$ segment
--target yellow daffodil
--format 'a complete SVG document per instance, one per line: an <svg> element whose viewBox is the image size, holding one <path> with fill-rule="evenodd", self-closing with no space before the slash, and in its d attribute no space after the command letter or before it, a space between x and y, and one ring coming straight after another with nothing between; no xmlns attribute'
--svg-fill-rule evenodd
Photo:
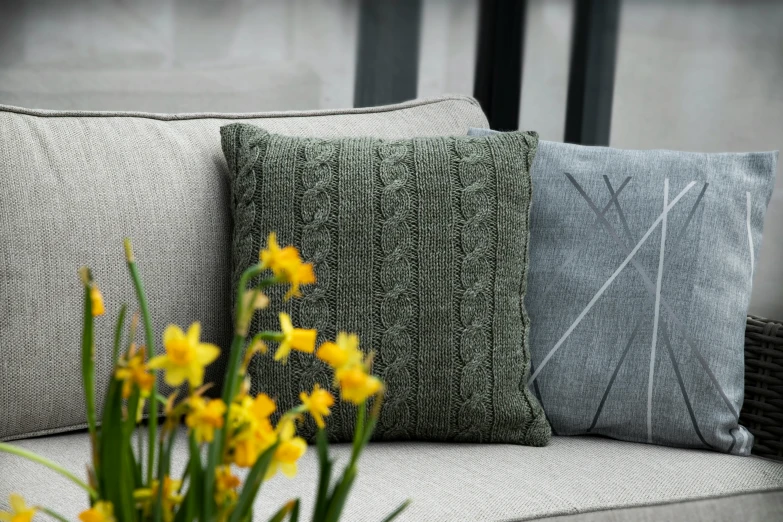
<svg viewBox="0 0 783 522"><path fill-rule="evenodd" d="M37 511L38 508L27 506L22 496L13 492L9 497L9 503L11 508L11 512L0 511L0 521L7 522L30 522Z"/></svg>
<svg viewBox="0 0 783 522"><path fill-rule="evenodd" d="M232 503L236 501L238 496L236 491L241 483L239 478L232 473L230 466L224 465L218 467L215 471L215 501L220 506L227 503Z"/></svg>
<svg viewBox="0 0 783 522"><path fill-rule="evenodd" d="M284 299L287 300L293 297L301 297L300 286L305 285L313 284L316 282L316 278L313 265L310 263L299 262L289 266L286 273L287 275L287 282L291 284L289 291L285 294Z"/></svg>
<svg viewBox="0 0 783 522"><path fill-rule="evenodd" d="M163 482L162 500L163 508L163 518L166 522L170 522L173 518L174 514L173 509L183 501L184 496L178 493L183 481L171 479L167 474ZM133 496L137 503L143 508L145 513L149 513L153 499L157 498L159 484L159 480L153 480L151 488L142 488L134 491Z"/></svg>
<svg viewBox="0 0 783 522"><path fill-rule="evenodd" d="M338 370L335 375L341 394L342 399L357 405L364 403L369 397L378 393L382 387L381 381L376 377L368 374L365 368L360 365L356 365Z"/></svg>
<svg viewBox="0 0 783 522"><path fill-rule="evenodd" d="M231 405L229 416L231 425L230 436L230 445L232 449L231 459L238 467L251 467L262 452L274 444L277 439L277 434L274 429L269 418L276 409L274 401L266 395L262 393L253 398L245 396L239 401Z"/></svg>
<svg viewBox="0 0 783 522"><path fill-rule="evenodd" d="M264 293L257 291L253 290L249 290L243 294L243 307L246 309L258 310L266 308L269 304L269 298Z"/></svg>
<svg viewBox="0 0 783 522"><path fill-rule="evenodd" d="M91 307L93 316L99 316L104 315L105 311L104 302L103 297L97 286L93 285L90 288L90 297L92 306Z"/></svg>
<svg viewBox="0 0 783 522"><path fill-rule="evenodd" d="M313 329L306 329L294 328L290 316L284 312L280 312L279 317L283 338L280 342L274 357L275 361L287 361L291 348L305 353L313 353L317 335L317 331Z"/></svg>
<svg viewBox="0 0 783 522"><path fill-rule="evenodd" d="M218 399L209 400L199 396L194 396L189 399L189 410L185 420L188 427L192 429L197 443L212 442L214 438L214 431L223 427L224 423L224 416L226 409L226 405L222 400Z"/></svg>
<svg viewBox="0 0 783 522"><path fill-rule="evenodd" d="M297 472L297 461L305 454L307 447L307 443L303 438L295 436L295 424L293 418L283 417L278 426L278 430L279 444L275 450L271 461L266 473L265 480L272 478L279 469L285 475L290 478L294 477Z"/></svg>
<svg viewBox="0 0 783 522"><path fill-rule="evenodd" d="M148 397L155 380L155 376L148 371L148 367L145 363L145 351L144 347L140 348L137 353L135 345L132 345L127 360L121 360L115 373L115 378L123 382L122 391L122 395L125 399L129 398L133 390L134 385L139 388L141 397Z"/></svg>
<svg viewBox="0 0 783 522"><path fill-rule="evenodd" d="M359 337L355 334L350 334L343 332L339 332L335 342L325 342L319 348L316 355L319 359L323 361L336 370L345 367L361 363L363 359L363 354L359 349Z"/></svg>
<svg viewBox="0 0 783 522"><path fill-rule="evenodd" d="M312 263L303 263L297 249L292 246L280 247L277 242L275 233L270 233L267 242L267 247L260 252L259 256L262 268L269 268L278 279L291 285L290 289L284 298L288 299L293 296L300 296L299 287L303 285L316 283L316 279Z"/></svg>
<svg viewBox="0 0 783 522"><path fill-rule="evenodd" d="M98 501L89 509L79 514L79 519L83 522L116 522L112 503L107 501Z"/></svg>
<svg viewBox="0 0 783 522"><path fill-rule="evenodd" d="M330 408L334 403L334 398L331 393L324 389L320 388L319 384L315 384L312 392L309 396L306 392L300 392L300 399L303 405L314 419L319 429L325 427L324 417L330 414Z"/></svg>
<svg viewBox="0 0 783 522"><path fill-rule="evenodd" d="M216 359L220 352L217 346L207 343L200 343L200 323L194 322L185 334L178 326L169 325L164 332L163 342L166 353L149 360L148 368L165 370L165 382L171 386L180 386L186 379L193 388L202 385L205 367Z"/></svg>

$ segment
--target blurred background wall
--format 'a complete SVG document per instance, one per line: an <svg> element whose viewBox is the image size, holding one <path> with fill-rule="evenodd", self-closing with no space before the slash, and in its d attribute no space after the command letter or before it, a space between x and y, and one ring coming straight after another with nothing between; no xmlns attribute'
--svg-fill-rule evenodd
<svg viewBox="0 0 783 522"><path fill-rule="evenodd" d="M360 0L3 0L0 21L0 104L57 109L132 110L160 112L254 111L351 107L354 102ZM665 148L708 152L780 149L783 142L783 1L766 0L622 0L609 145L626 148ZM521 128L538 130L543 139L563 141L574 0L527 0L519 122ZM421 23L416 84L418 97L447 93L473 94L478 32L479 0L421 0ZM783 173L779 167L777 188L768 214L756 284L767 289L755 292L750 312L783 319Z"/></svg>

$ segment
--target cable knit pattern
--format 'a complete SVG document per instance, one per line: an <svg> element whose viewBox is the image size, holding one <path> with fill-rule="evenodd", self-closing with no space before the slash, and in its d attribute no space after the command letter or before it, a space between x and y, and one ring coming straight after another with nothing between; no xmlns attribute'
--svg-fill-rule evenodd
<svg viewBox="0 0 783 522"><path fill-rule="evenodd" d="M546 444L551 434L538 401L519 381L529 370L526 317L521 306L525 286L530 200L530 165L537 143L536 134L517 132L482 138L436 137L396 141L362 138L320 140L272 135L251 125L233 124L222 128L224 149L232 172L233 208L235 224L235 256L238 271L256 260L256 253L247 254L248 232L256 249L270 231L277 230L282 241L297 244L304 258L314 262L318 283L304 289L303 297L288 305L295 325L319 329L319 341L333 338L339 330L358 332L364 352L375 351L374 372L384 378L387 392L375 434L375 440L428 440ZM332 384L331 371L311 355L294 353L285 367L267 357L256 358L252 389L273 395L283 411L295 405L299 391ZM348 404L337 404L326 422L331 440L350 441L356 409ZM276 329L278 325L273 315L260 313L252 329ZM313 423L308 419L303 435L313 436Z"/></svg>
<svg viewBox="0 0 783 522"><path fill-rule="evenodd" d="M316 329L319 333L318 344L334 336L334 329L329 326L332 322L330 303L327 298L332 277L329 259L332 248L332 240L329 222L331 216L332 200L329 189L334 181L334 173L332 169L336 148L334 144L318 140L308 140L302 149L303 159L300 178L303 189L300 202L301 225L298 246L303 257L313 263L318 285L303 287L298 313L299 322L301 327ZM311 390L317 382L323 387L329 387L330 379L324 366L311 355L296 353L291 361L297 384L299 390ZM304 424L303 435L312 436L315 432L315 424L310 420Z"/></svg>
<svg viewBox="0 0 783 522"><path fill-rule="evenodd" d="M380 146L378 150L380 159L379 174L382 187L380 197L381 231L379 240L382 259L378 276L378 282L381 293L379 320L382 331L378 348L380 361L385 369L382 376L388 387L385 405L379 422L382 430L391 438L409 438L410 413L407 401L412 385L407 365L412 355L412 342L408 325L413 312L409 291L412 276L411 257L411 231L407 221L411 213L411 197L406 188L411 175L408 165L409 143L388 143Z"/></svg>
<svg viewBox="0 0 783 522"><path fill-rule="evenodd" d="M256 214L255 204L253 200L256 186L256 176L252 169L264 151L267 142L260 136L253 136L252 138L243 140L242 146L238 149L236 159L236 174L231 185L231 193L233 208L236 209L235 215L243 217L235 225L232 243L233 259L233 275L232 279L236 285L243 271L251 264L258 254L258 245L254 245L253 230Z"/></svg>
<svg viewBox="0 0 783 522"><path fill-rule="evenodd" d="M487 256L492 233L488 222L494 201L487 196L487 184L489 180L490 154L486 143L478 140L470 142L461 141L456 143L455 149L458 156L458 176L461 187L460 212L464 221L460 232L461 246L464 256L460 270L460 280L464 291L459 306L459 315L462 326L459 351L463 366L459 387L461 405L459 409L458 420L460 430L458 440L482 440L482 431L489 423L489 412L486 404L490 399L488 359L490 353L491 339L488 324L491 315L490 302L490 265Z"/></svg>

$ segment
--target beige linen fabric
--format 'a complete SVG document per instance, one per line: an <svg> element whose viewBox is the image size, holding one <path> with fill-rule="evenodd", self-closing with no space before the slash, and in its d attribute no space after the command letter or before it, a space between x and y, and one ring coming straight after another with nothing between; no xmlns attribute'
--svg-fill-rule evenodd
<svg viewBox="0 0 783 522"><path fill-rule="evenodd" d="M226 348L230 341L231 228L227 168L221 148L219 127L238 120L263 126L273 132L297 136L339 137L368 135L386 138L439 135L464 135L470 126L486 126L486 119L475 100L465 97L450 96L383 107L330 111L247 114L154 114L32 110L0 106L0 356L0 441L78 428L85 422L79 362L82 296L77 270L82 265L90 266L106 300L107 315L96 320L96 382L99 409L110 372L111 331L121 303L137 308L124 263L122 239L131 237L148 294L158 344L160 335L167 322L186 327L193 321L202 321L202 338ZM225 370L221 360L209 369L207 380L218 380Z"/></svg>
<svg viewBox="0 0 783 522"><path fill-rule="evenodd" d="M358 477L346 507L344 522L379 520L407 498L413 501L399 522L529 520L547 516L585 513L593 511L655 505L698 499L714 499L730 495L783 489L783 463L752 457L741 457L700 450L679 449L590 437L554 437L547 447L488 444L423 443L371 443L362 455ZM0 505L6 501L9 490L21 493L30 503L43 503L73 520L88 500L78 487L45 469L9 455L0 454ZM302 497L302 514L311 513L318 469L316 452L311 446L299 464L299 474L291 481L280 474L264 486L255 506L255 520L266 521L285 500ZM14 442L20 446L61 462L68 469L82 476L89 453L88 436L82 432ZM181 435L174 447L174 476L179 476L187 458L187 441ZM339 444L331 448L341 470L350 454L350 445ZM763 515L770 506L759 503L758 508L750 504L743 520L760 520L753 516L755 508Z"/></svg>

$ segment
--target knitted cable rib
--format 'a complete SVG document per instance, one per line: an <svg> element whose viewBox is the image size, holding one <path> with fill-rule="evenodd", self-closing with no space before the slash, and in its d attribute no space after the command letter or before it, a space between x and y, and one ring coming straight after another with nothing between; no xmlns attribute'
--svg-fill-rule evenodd
<svg viewBox="0 0 783 522"><path fill-rule="evenodd" d="M405 186L412 174L405 162L410 148L404 143L396 144L382 144L378 149L380 160L379 174L382 185L380 200L380 212L383 222L381 227L380 244L382 259L379 275L379 283L382 294L379 319L382 330L379 349L379 358L385 369L383 377L389 388L380 424L390 438L409 438L409 409L407 401L411 386L411 377L407 368L412 346L408 325L412 315L411 301L408 295L411 278L410 254L411 250L411 232L407 220L411 212L411 198Z"/></svg>
<svg viewBox="0 0 783 522"><path fill-rule="evenodd" d="M464 221L460 234L461 246L464 256L460 271L460 280L463 290L459 308L462 327L459 353L464 366L459 385L461 403L458 416L459 440L482 440L482 430L487 427L489 414L484 403L489 395L488 356L491 352L491 342L487 324L490 314L489 264L487 254L491 233L488 220L491 203L486 191L488 176L489 151L481 141L477 140L472 142L458 141L455 148L459 158L458 177L462 187L459 208Z"/></svg>
<svg viewBox="0 0 783 522"><path fill-rule="evenodd" d="M318 285L304 287L298 313L301 326L318 330L320 343L332 337L332 320L328 295L332 277L329 256L332 249L332 238L329 226L332 204L329 188L333 182L334 174L332 167L336 149L335 145L330 143L311 139L303 148L304 159L301 172L301 183L304 189L300 203L302 225L300 235L300 249L302 257L313 263ZM310 391L317 382L323 387L329 386L329 377L324 366L310 354L296 354L292 362L299 390ZM303 434L308 435L314 434L315 426L309 421Z"/></svg>

